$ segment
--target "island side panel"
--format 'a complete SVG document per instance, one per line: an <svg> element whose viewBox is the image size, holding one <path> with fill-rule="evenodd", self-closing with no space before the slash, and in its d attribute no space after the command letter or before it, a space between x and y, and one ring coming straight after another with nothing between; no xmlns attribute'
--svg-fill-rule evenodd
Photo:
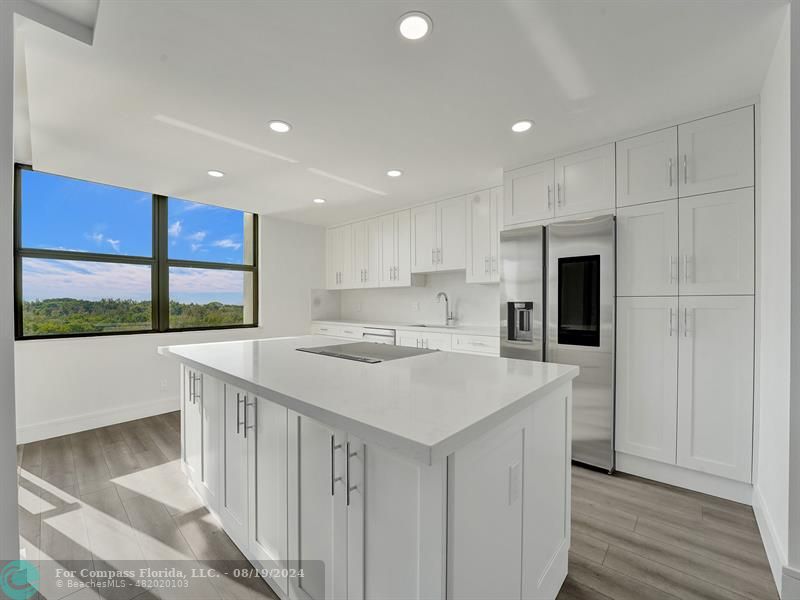
<svg viewBox="0 0 800 600"><path fill-rule="evenodd" d="M566 575L569 544L570 492L570 447L571 383L555 390L501 425L448 457L448 492L447 597L456 600L495 598L555 599Z"/></svg>
<svg viewBox="0 0 800 600"><path fill-rule="evenodd" d="M397 600L445 598L446 498L446 464L443 460L426 465L375 445L370 445L365 448L364 477L365 486L364 509L364 597L368 599Z"/></svg>
<svg viewBox="0 0 800 600"><path fill-rule="evenodd" d="M557 596L567 574L571 529L571 460L572 388L571 384L556 391L540 402L535 403L528 412L525 439L525 464L523 518L523 552L522 599L551 599Z"/></svg>

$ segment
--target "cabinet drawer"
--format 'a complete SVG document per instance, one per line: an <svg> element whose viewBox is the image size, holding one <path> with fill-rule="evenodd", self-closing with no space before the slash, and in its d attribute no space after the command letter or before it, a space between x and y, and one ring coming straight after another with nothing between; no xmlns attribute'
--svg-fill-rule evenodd
<svg viewBox="0 0 800 600"><path fill-rule="evenodd" d="M458 352L470 352L495 355L499 354L499 337L469 335L455 334L452 337L452 350Z"/></svg>
<svg viewBox="0 0 800 600"><path fill-rule="evenodd" d="M323 335L342 338L355 339L362 339L363 330L364 329L358 326L342 325L337 325L325 323L312 323L311 328L312 335Z"/></svg>

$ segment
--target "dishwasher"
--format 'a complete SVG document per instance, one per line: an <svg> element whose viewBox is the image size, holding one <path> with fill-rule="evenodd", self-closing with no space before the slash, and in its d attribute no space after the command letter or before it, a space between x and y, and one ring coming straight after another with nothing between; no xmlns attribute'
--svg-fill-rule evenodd
<svg viewBox="0 0 800 600"><path fill-rule="evenodd" d="M396 332L394 329L372 328L367 327L363 329L362 338L363 341L390 345L396 345Z"/></svg>

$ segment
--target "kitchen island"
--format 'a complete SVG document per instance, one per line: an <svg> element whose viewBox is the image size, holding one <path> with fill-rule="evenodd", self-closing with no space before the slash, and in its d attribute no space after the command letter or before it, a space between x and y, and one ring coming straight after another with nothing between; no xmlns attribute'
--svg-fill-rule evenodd
<svg viewBox="0 0 800 600"><path fill-rule="evenodd" d="M319 335L166 347L158 351L182 363L182 462L190 483L239 548L282 598L373 600L388 599L555 598L565 576L570 536L570 456L571 382L579 370L572 366L442 352L419 351L416 355L373 364L296 350L341 343Z"/></svg>

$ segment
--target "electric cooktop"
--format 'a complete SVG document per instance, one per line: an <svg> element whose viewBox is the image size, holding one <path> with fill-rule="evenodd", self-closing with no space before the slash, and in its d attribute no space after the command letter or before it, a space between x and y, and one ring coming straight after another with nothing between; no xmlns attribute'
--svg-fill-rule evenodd
<svg viewBox="0 0 800 600"><path fill-rule="evenodd" d="M313 347L297 348L298 351L371 364L411 357L438 351L434 350L367 342L356 342L352 343Z"/></svg>

